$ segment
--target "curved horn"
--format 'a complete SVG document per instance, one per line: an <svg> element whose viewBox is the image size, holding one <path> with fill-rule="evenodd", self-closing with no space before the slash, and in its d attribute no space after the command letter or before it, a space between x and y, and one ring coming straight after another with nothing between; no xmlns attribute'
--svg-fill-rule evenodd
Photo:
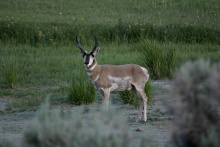
<svg viewBox="0 0 220 147"><path fill-rule="evenodd" d="M86 52L81 45L78 40L78 34L76 37L77 44L75 45L82 51L80 52L86 53Z"/></svg>
<svg viewBox="0 0 220 147"><path fill-rule="evenodd" d="M95 44L91 52L92 53L95 51L98 44L97 39L95 34L94 33L92 34L95 38Z"/></svg>

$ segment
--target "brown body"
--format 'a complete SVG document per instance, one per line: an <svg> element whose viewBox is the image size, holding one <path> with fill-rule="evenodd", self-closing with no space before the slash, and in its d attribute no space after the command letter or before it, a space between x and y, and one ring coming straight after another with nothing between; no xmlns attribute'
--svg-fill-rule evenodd
<svg viewBox="0 0 220 147"><path fill-rule="evenodd" d="M119 65L98 65L96 59L94 59L92 65L88 67L86 67L87 72L94 85L96 89L109 88L111 92L112 91L121 91L130 90L132 89L132 85L139 85L144 88L145 85L149 78L149 77L148 73L146 69L138 65L133 64ZM115 83L115 87L114 85ZM117 88L116 86L117 84Z"/></svg>
<svg viewBox="0 0 220 147"><path fill-rule="evenodd" d="M96 48L97 44L97 39L93 50L90 52L88 52L83 49L78 40L77 38L77 47L79 47L84 58L84 64L88 74L90 78L96 89L100 90L102 94L103 98L103 104L104 102L108 108L108 106L109 96L111 91L118 91L133 90L134 93L139 100L139 115L138 119L140 120L142 115L143 107L144 109L144 121L148 120L147 119L147 97L144 91L144 89L145 85L149 78L149 75L147 69L135 64L117 65L98 65L98 64L95 58L95 55L99 52L100 48ZM93 34L95 37L96 40L96 36Z"/></svg>

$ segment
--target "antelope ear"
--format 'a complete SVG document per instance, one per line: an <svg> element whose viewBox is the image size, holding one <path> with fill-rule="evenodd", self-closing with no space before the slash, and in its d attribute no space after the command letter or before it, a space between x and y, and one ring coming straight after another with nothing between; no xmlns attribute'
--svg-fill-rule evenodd
<svg viewBox="0 0 220 147"><path fill-rule="evenodd" d="M93 55L94 54L95 57L96 55L100 50L100 47L99 47L94 51Z"/></svg>

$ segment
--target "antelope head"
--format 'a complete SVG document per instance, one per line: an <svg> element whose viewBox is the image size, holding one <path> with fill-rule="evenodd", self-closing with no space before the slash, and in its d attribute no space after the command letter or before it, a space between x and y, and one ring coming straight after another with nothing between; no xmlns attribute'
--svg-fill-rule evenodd
<svg viewBox="0 0 220 147"><path fill-rule="evenodd" d="M90 67L88 66L92 65L93 62L97 53L99 52L100 48L99 46L97 49L98 41L97 43L97 39L95 35L96 34L92 34L95 38L95 44L93 48L90 52L88 52L84 49L83 48L79 42L78 39L77 35L76 38L77 43L76 45L80 50L83 56L84 60L84 64L86 67Z"/></svg>

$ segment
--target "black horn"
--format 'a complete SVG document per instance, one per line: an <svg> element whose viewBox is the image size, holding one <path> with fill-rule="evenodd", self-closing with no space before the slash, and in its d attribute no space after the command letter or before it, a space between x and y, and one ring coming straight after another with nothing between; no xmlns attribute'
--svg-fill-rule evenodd
<svg viewBox="0 0 220 147"><path fill-rule="evenodd" d="M95 34L91 34L95 37L95 44L91 52L91 53L95 53L93 52L95 51L98 44L97 39Z"/></svg>
<svg viewBox="0 0 220 147"><path fill-rule="evenodd" d="M86 53L86 52L81 45L78 40L78 34L76 37L77 44L75 45L82 51L80 52Z"/></svg>

